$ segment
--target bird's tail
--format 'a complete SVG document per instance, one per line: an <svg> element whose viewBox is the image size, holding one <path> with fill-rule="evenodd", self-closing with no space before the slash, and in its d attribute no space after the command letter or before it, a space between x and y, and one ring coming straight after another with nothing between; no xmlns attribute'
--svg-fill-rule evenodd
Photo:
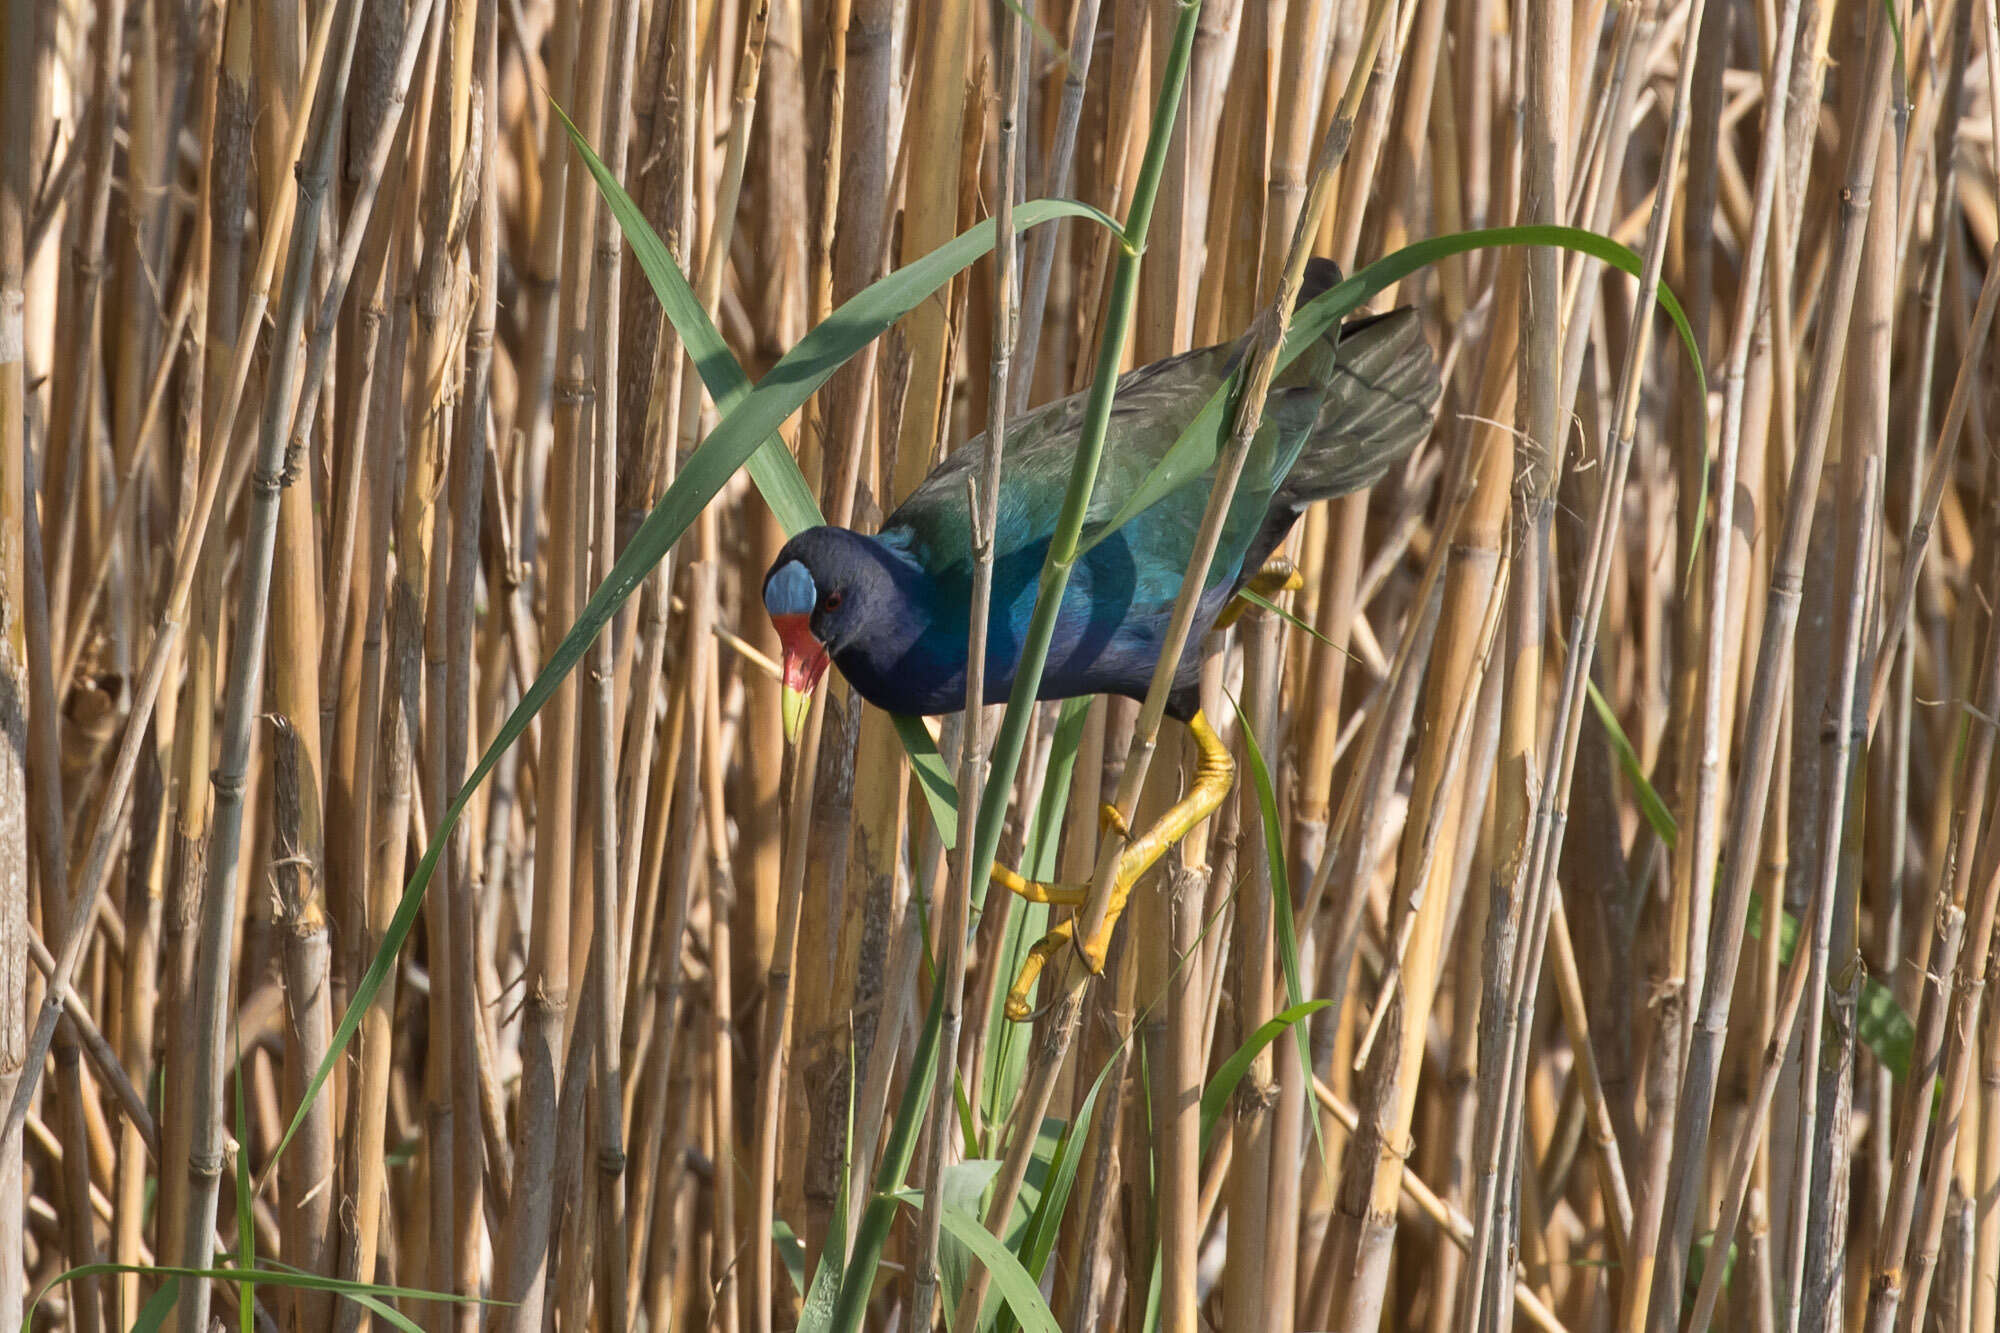
<svg viewBox="0 0 2000 1333"><path fill-rule="evenodd" d="M1427 434L1441 389L1438 367L1415 310L1407 307L1383 315L1365 316L1348 321L1340 331L1312 433L1279 490L1276 501L1300 509L1312 503L1373 485Z"/></svg>
<svg viewBox="0 0 2000 1333"><path fill-rule="evenodd" d="M1352 319L1325 340L1333 354L1309 368L1296 363L1291 373L1319 381L1320 404L1308 437L1272 498L1260 528L1250 544L1242 569L1255 572L1309 504L1372 486L1428 433L1441 388L1438 368L1414 308L1405 307L1389 313ZM1314 260L1308 265L1300 295L1301 304L1341 281L1339 271L1330 261Z"/></svg>

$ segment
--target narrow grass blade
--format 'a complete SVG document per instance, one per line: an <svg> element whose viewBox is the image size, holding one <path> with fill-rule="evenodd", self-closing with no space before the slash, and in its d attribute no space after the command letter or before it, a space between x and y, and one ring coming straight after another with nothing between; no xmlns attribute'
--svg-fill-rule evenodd
<svg viewBox="0 0 2000 1333"><path fill-rule="evenodd" d="M157 1328L173 1303L173 1293L180 1280L204 1280L237 1284L246 1288L245 1308L251 1306L246 1293L256 1285L328 1292L361 1304L407 1333L423 1333L421 1327L386 1303L390 1300L412 1300L461 1304L499 1304L441 1292L339 1279L282 1268L259 1267L193 1268L100 1262L67 1269L46 1283L28 1305L22 1329L32 1327L38 1303L57 1287L69 1282L130 1274L166 1281L142 1309L133 1329Z"/></svg>
<svg viewBox="0 0 2000 1333"><path fill-rule="evenodd" d="M1273 931L1277 942L1289 1007L1296 1008L1305 1002L1302 972L1283 836L1274 786L1263 756L1240 704L1232 698L1242 725L1239 729L1248 759L1258 803L1273 892ZM1295 1030L1301 1069L1310 1076L1313 1067L1307 1033L1302 1028ZM1318 1115L1309 1116L1323 1171L1330 1177L1331 1171Z"/></svg>
<svg viewBox="0 0 2000 1333"><path fill-rule="evenodd" d="M1672 848L1677 841L1678 825L1671 811L1648 779L1631 742L1615 714L1593 681L1586 681L1589 700L1608 737L1619 766L1633 786L1642 812L1664 847Z"/></svg>
<svg viewBox="0 0 2000 1333"><path fill-rule="evenodd" d="M1205 1159L1213 1143L1213 1138L1229 1099L1254 1060L1271 1042L1306 1018L1330 1005L1331 1000L1313 999L1287 1008L1260 1025L1242 1045L1224 1061L1204 1089L1200 1105L1200 1136L1201 1154Z"/></svg>
<svg viewBox="0 0 2000 1333"><path fill-rule="evenodd" d="M891 721L907 753L913 774L929 808L943 847L947 850L955 849L958 829L957 793L952 777L935 741L921 718L891 713Z"/></svg>
<svg viewBox="0 0 2000 1333"><path fill-rule="evenodd" d="M980 1260L992 1277L996 1294L1003 1300L1026 1333L1060 1333L1060 1328L1032 1277L1011 1251L976 1218L957 1208L946 1206L939 1210L945 1231ZM923 1196L915 1191L899 1191L897 1198L914 1208L921 1209Z"/></svg>

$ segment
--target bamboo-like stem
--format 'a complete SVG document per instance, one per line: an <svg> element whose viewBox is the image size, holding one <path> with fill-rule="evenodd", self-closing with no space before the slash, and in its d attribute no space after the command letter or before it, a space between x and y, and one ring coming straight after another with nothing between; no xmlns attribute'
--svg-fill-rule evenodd
<svg viewBox="0 0 2000 1333"><path fill-rule="evenodd" d="M331 953L324 889L325 766L321 734L321 663L320 552L312 486L298 484L307 474L314 412L306 406L292 432L295 386L273 376L259 425L261 452L272 453L278 439L291 438L282 458L286 481L278 497L270 592L270 665L273 732L273 918L288 1001L283 1077L287 1108L301 1113L295 1145L283 1162L285 1195L299 1202L282 1213L285 1260L307 1272L327 1276L333 1271L334 1107L330 1096L302 1106L305 1089L326 1055L331 1032ZM267 58L259 126L267 137L283 129L302 91L293 85L298 33L286 24L261 23L260 46L282 48L283 58ZM331 1296L303 1290L290 1294L289 1315L293 1328L322 1328L331 1317ZM275 350L299 373L305 336L303 294L295 343ZM264 163L270 196L288 164Z"/></svg>
<svg viewBox="0 0 2000 1333"><path fill-rule="evenodd" d="M1870 1287L1870 1326L1880 1326L1876 1297L1878 1290L1899 1331L1922 1328L1937 1264L1955 1171L1958 1136L1963 1125L1996 918L2000 913L2000 810L2000 788L1988 793L1987 834L1980 842L1971 886L1960 876L1958 889L1971 888L1971 894L1954 897L1954 905L1963 906L1967 917L1966 943L1955 974L1946 1033L1938 1106L1938 1125L1907 1260L1907 1292L1897 1309L1899 1292L1892 1286ZM1989 660L2000 660L2000 636L1988 644ZM1960 857L1967 857L1972 849L1961 842Z"/></svg>
<svg viewBox="0 0 2000 1333"><path fill-rule="evenodd" d="M1791 1289L1801 1293L1793 1326L1817 1333L1843 1326L1855 1064L1855 1012L1859 989L1859 885L1866 770L1859 762L1868 742L1865 702L1828 693L1819 741L1821 798L1826 812L1820 843L1819 891L1827 897L1810 942L1813 958L1801 1047L1802 1057L1798 1140L1804 1151L1795 1176L1788 1269ZM1843 382L1842 435L1834 483L1838 490L1835 588L1853 590L1829 627L1843 667L1834 688L1861 689L1872 673L1880 577L1874 535L1879 532L1883 459L1890 418L1890 377L1896 280L1896 208L1882 207L1871 212L1856 297L1849 369ZM1897 201L1898 164L1891 127L1885 127L1876 165L1875 193L1889 205ZM1834 1011L1830 1042L1826 1030L1828 1008Z"/></svg>
<svg viewBox="0 0 2000 1333"><path fill-rule="evenodd" d="M94 453L91 442L91 409L100 357L94 352L100 328L100 304L125 25L124 0L112 0L98 14L91 50L92 77L81 217L71 253L71 289L79 309L67 327L64 363L77 371L66 378L68 392L58 400L50 434L60 453L45 469L61 470L51 509L56 547L50 566L51 622L66 629L69 625L67 595L80 527L88 456ZM67 652L59 644L52 656L62 661Z"/></svg>
<svg viewBox="0 0 2000 1333"><path fill-rule="evenodd" d="M237 631L231 651L230 690L224 704L220 754L214 776L215 814L201 909L195 1003L198 1042L193 1068L186 1244L194 1268L208 1268L224 1148L222 1140L223 1082L230 1010L231 944L235 929L237 866L252 726L261 683L278 512L287 483L284 450L293 388L300 370L297 341L303 325L313 260L359 23L359 4L329 6L343 17L337 51L322 73L326 95L315 97L319 135L298 181L299 205L278 319L279 340L266 392L266 404L253 475L253 495ZM196 1279L180 1303L181 1327L188 1333L202 1333L207 1327L209 1283Z"/></svg>
<svg viewBox="0 0 2000 1333"><path fill-rule="evenodd" d="M500 1248L496 1295L515 1304L502 1314L502 1328L532 1330L541 1327L551 1271L556 1165L564 1134L558 1115L564 1056L571 1033L570 991L573 947L584 938L576 916L578 859L560 854L536 856L534 902L522 1029L522 1083L515 1141L516 1174ZM563 127L551 116L546 129L554 167L545 186L563 193L560 277L555 306L554 441L546 463L549 524L543 656L551 656L582 603L588 541L593 377L590 298L596 191L587 173L569 168ZM581 710L581 682L565 682L546 706L538 760L538 844L559 849L586 845L578 835ZM579 12L563 11L558 15L558 65L575 64L574 106L577 129L589 143L600 138L612 15L612 0L600 0Z"/></svg>
<svg viewBox="0 0 2000 1333"><path fill-rule="evenodd" d="M370 550L380 553L356 588L366 594L342 649L357 665L359 680L353 720L356 785L366 810L374 805L373 774L382 772L382 800L378 816L362 819L350 865L365 887L347 971L357 977L378 949L399 903L413 800L414 754L407 713L391 702L385 726L380 725L385 698L395 700L399 691L385 679L383 641L391 594L386 557L396 520L392 469L383 456L370 478L366 503ZM411 323L410 303L390 299L413 269L432 99L436 83L428 69L406 122L404 170L389 186L398 206L383 218L381 270L369 288L362 378L355 404L368 425L367 439L385 455L401 435L403 379L389 368L402 365ZM350 1160L354 1188L353 1223L342 1247L342 1274L354 1279L374 1271L381 1240L385 1191L380 1177L395 1044L396 979L392 973L378 989L357 1030L359 1069L351 1087L356 1123ZM369 179L380 180L394 121L420 51L436 52L430 37L432 10L423 8L400 35L401 53ZM343 1301L337 1308L341 1333L358 1328L364 1312ZM322 308L318 339L331 337L330 309ZM361 239L352 225L344 238L349 245ZM305 388L309 398L319 380L311 375ZM392 836L375 836L377 830L396 830Z"/></svg>
<svg viewBox="0 0 2000 1333"><path fill-rule="evenodd" d="M1977 359L1969 357L1961 361L1935 447L1931 450L1931 465L1919 514L1904 545L1903 566L1877 655L1869 696L1868 721L1871 734L1880 716L1893 667L1901 657L1898 650L1915 599L1917 584L1948 478L1952 473L1969 403ZM2000 301L2000 278L1995 277L1995 266L1989 266L1981 288L1966 345L1983 347ZM2000 29L1991 0L1981 10L1985 21L1987 69L1990 77L2000 58L1993 45ZM1988 107L1993 126L2000 129L2000 106ZM1968 6L1976 0L1960 0Z"/></svg>
<svg viewBox="0 0 2000 1333"><path fill-rule="evenodd" d="M1013 209L1017 130L1027 32L1018 15L1009 14L1001 36L997 190L995 211L993 353L989 379L985 442L979 474L971 495L973 565L967 650L965 723L960 740L957 789L964 808L982 809L985 796L983 711L994 549L1009 402L1010 369L1015 340L1015 248ZM968 919L976 885L983 885L992 861L980 862L974 840L962 839L949 860L950 882L939 916L943 1010L934 1071L927 1158L917 1179L924 1194L917 1243L911 1317L914 1327L929 1327L937 1292L937 1251L942 1220L944 1171L950 1135L964 997Z"/></svg>
<svg viewBox="0 0 2000 1333"><path fill-rule="evenodd" d="M1299 1041L1288 1041L1259 1054L1235 1101L1239 1162L1231 1173L1231 1213L1240 1219L1267 1217L1268 1224L1231 1227L1227 1258L1231 1274L1226 1314L1229 1323L1247 1326L1265 1318L1278 1328L1293 1325L1299 1239L1294 1219L1302 1176L1288 1166L1304 1149L1306 1102ZM1276 84L1263 90L1268 98L1289 85L1305 94L1278 104L1271 133L1257 295L1272 293L1290 257L1286 248L1299 233L1322 97L1329 106L1328 150L1339 136L1341 157L1396 5L1379 2L1368 7L1367 51L1350 57L1344 98L1335 98L1331 81L1338 48L1324 38L1335 7L1325 3L1299 3L1286 10L1285 63L1266 71ZM1295 927L1278 919L1269 854L1248 858L1247 895L1239 898L1234 945L1243 961L1235 975L1237 1020L1246 1033L1291 999L1278 969L1278 933ZM1278 623L1264 616L1246 626L1244 696L1248 722L1263 755L1279 754L1279 674L1282 668ZM1258 827L1258 793L1246 782L1239 791L1245 828ZM1329 167L1311 229L1316 235L1332 208L1333 168ZM1297 961L1307 975L1314 969L1310 935ZM1187 1304L1192 1307L1192 1263L1188 1264ZM1191 1307L1181 1328L1194 1327ZM1345 164L1367 170L1365 161Z"/></svg>
<svg viewBox="0 0 2000 1333"><path fill-rule="evenodd" d="M619 732L612 636L600 634L592 646L585 705L596 737L593 837L596 856L593 898L594 975L598 1015L593 1052L596 1176L587 1192L593 1194L596 1229L594 1287L598 1326L620 1333L631 1323L627 1305L627 1234L624 1132L623 991L629 942L622 928L625 915L616 775L618 757L612 740ZM620 330L622 238L608 207L598 212L592 270L597 421L592 485L595 509L590 535L594 576L601 578L615 560L619 403ZM631 91L639 28L638 0L621 0L610 14L610 72L604 91L603 144L612 174L624 175L631 124ZM650 714L651 692L647 690L633 711ZM462 1006L476 1020L477 1009ZM465 908L469 936L470 903Z"/></svg>
<svg viewBox="0 0 2000 1333"><path fill-rule="evenodd" d="M26 234L33 200L26 129L37 84L33 74L33 7L28 0L15 0L6 7L0 30L0 119L19 129L0 137L0 960L0 1027L0 1097L12 1106L27 1066L28 976L16 962L28 931L29 856L27 771L30 682L27 643L28 584L26 562L29 495L26 443ZM27 1208L0 1207L0 1319L16 1325L23 1318L26 1298ZM24 1128L11 1117L0 1139L0 1198L23 1199Z"/></svg>
<svg viewBox="0 0 2000 1333"><path fill-rule="evenodd" d="M1531 1029L1540 947L1554 893L1536 874L1536 795L1531 774L1556 768L1538 759L1554 500L1566 437L1560 254L1540 247L1526 255L1520 311L1516 424L1521 436L1514 453L1513 579L1498 771L1503 777L1494 793L1494 840L1481 1016L1481 1095L1475 1166L1475 1240L1467 1268L1469 1287L1462 1314L1477 1328L1504 1328L1504 1291L1518 1243L1512 1204L1524 1088L1514 1052ZM1567 165L1563 159L1568 103L1560 78L1570 64L1568 8L1552 2L1528 6L1526 34L1522 223L1557 223L1568 194ZM1679 145L1678 122L1669 132L1663 173L1672 180ZM1654 217L1656 250L1664 233L1665 189ZM1587 632L1571 640L1575 656L1586 656L1595 638ZM1684 48L1683 82L1692 64L1692 42ZM1701 3L1690 5L1690 24L1698 27ZM1551 742L1564 734L1560 721L1551 728ZM1415 1081L1407 1061L1401 1077Z"/></svg>
<svg viewBox="0 0 2000 1333"><path fill-rule="evenodd" d="M1062 197L1068 193L1091 58L1096 44L1100 0L1080 0L1074 9L1059 112L1039 191L1041 197ZM1011 410L1018 414L1026 409L1033 382L1057 244L1063 228L1059 225L1039 229L1029 242L1020 314L1020 345L1014 357Z"/></svg>
<svg viewBox="0 0 2000 1333"><path fill-rule="evenodd" d="M828 757L823 788L817 759L794 779L786 873L805 875L802 927L808 939L832 935L831 959L800 964L799 1021L794 1042L809 1123L803 1177L806 1264L821 1263L843 1183L843 1161L872 1162L879 1123L858 1118L852 1158L847 1157L849 1115L856 1085L869 1070L866 1097L879 1087L884 1100L899 1038L903 992L885 979L889 935L902 921L894 878L852 881L848 870L861 860L850 840L869 825L855 816L856 760L860 753L852 703L827 745L822 738L829 691L816 692L799 754ZM897 89L906 6L896 0L854 0L844 15L836 8L825 40L839 46L830 80L841 84L838 103L830 86L825 109L829 126L838 124L838 143L828 140L819 221L828 253L813 280L814 323L881 274L893 200ZM817 411L827 427L821 442L821 504L831 523L853 523L861 486L874 468L871 398L887 409L896 389L889 383L874 397L879 339L837 371L819 397ZM850 1190L841 1235L852 1237L864 1199ZM827 856L800 857L808 837L825 842ZM836 902L846 905L836 922L830 919ZM812 808L800 804L811 782Z"/></svg>
<svg viewBox="0 0 2000 1333"><path fill-rule="evenodd" d="M455 78L467 81L465 100L453 102L462 119L454 128L452 167L459 214L471 209L471 284L464 350L464 395L446 468L450 481L451 539L443 620L443 717L429 723L439 737L442 763L433 780L442 792L460 788L470 739L475 598L487 438L491 425L491 379L498 271L498 202L495 198L498 16L495 0L458 1L453 12ZM444 1027L451 1032L449 1057L452 1139L452 1291L468 1298L478 1294L487 1189L482 1136L473 1128L479 1123L485 1020L478 974L476 908L484 867L476 861L471 827L463 822L454 830L446 906L452 987ZM458 1333L476 1333L479 1317L470 1299L455 1311Z"/></svg>
<svg viewBox="0 0 2000 1333"><path fill-rule="evenodd" d="M1945 898L1936 904L1935 929L1912 1054L1911 1077L1905 1084L1894 1129L1893 1168L1882 1221L1877 1232L1866 1309L1867 1327L1872 1330L1892 1329L1902 1299L1906 1277L1903 1260L1912 1232L1926 1142L1931 1130L1930 1098L1936 1075L1949 1007L1945 985L1954 972L1965 930L1965 905ZM1980 764L1968 768L1968 775L1981 772Z"/></svg>
<svg viewBox="0 0 2000 1333"><path fill-rule="evenodd" d="M1663 1198L1661 1217L1672 1224L1649 1293L1629 1293L1624 1326L1635 1330L1650 1298L1655 1325L1672 1321L1695 1217L1698 1169L1707 1142L1716 1076L1748 904L1748 895L1768 799L1778 728L1777 691L1789 668L1798 612L1801 576L1838 382L1840 355L1826 354L1816 359L1764 615L1744 748L1745 759L1714 914L1716 939L1708 944L1706 969L1673 1126L1673 1172L1662 1194L1651 1180L1645 1198ZM1871 32L1868 68L1849 155L1831 278L1834 283L1819 335L1823 348L1843 350L1859 266L1879 137L1872 132L1887 108L1892 51L1878 15ZM1735 469L1725 465L1721 492L1727 497ZM1634 1234L1643 1256L1643 1229ZM1710 607L1724 605L1722 597L1711 597ZM1713 636L1710 653L1720 650Z"/></svg>

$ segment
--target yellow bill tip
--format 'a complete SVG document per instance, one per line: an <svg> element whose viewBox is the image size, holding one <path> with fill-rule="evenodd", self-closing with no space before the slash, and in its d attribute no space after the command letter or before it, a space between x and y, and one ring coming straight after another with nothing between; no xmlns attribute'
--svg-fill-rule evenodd
<svg viewBox="0 0 2000 1333"><path fill-rule="evenodd" d="M797 745L803 732L811 701L811 692L788 685L783 689L783 723L787 744Z"/></svg>

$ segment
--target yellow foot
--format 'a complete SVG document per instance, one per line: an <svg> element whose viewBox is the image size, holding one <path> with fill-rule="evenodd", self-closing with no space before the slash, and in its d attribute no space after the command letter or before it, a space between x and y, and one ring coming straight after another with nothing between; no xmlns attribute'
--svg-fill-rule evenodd
<svg viewBox="0 0 2000 1333"><path fill-rule="evenodd" d="M990 869L990 881L1030 902L1080 907L1087 899L1089 885L1028 880L1018 872L996 861ZM1116 832L1122 836L1129 836L1130 831L1126 821L1115 805L1107 802L1100 807L1100 832L1105 833Z"/></svg>
<svg viewBox="0 0 2000 1333"><path fill-rule="evenodd" d="M1293 561L1284 556L1275 556L1245 582L1244 591L1268 599L1286 591L1295 591L1304 588L1304 581ZM1215 629L1227 628L1256 605L1247 597L1239 594L1224 609L1215 622Z"/></svg>
<svg viewBox="0 0 2000 1333"><path fill-rule="evenodd" d="M1100 929L1077 946L1085 966L1094 974L1102 973L1115 925L1125 909L1133 887L1166 851L1217 809L1233 785L1234 765L1227 749L1199 711L1188 724L1200 751L1190 791L1142 835L1130 841L1121 853ZM1004 1012L1011 1021L1024 1021L1034 1014L1030 996L1049 959L1075 940L1075 917L1062 921L1031 949L1007 995ZM992 872L993 881L1032 901L1082 907L1089 899L1089 885L1035 883L996 863ZM1127 832L1114 807L1107 805L1102 815L1108 829Z"/></svg>

